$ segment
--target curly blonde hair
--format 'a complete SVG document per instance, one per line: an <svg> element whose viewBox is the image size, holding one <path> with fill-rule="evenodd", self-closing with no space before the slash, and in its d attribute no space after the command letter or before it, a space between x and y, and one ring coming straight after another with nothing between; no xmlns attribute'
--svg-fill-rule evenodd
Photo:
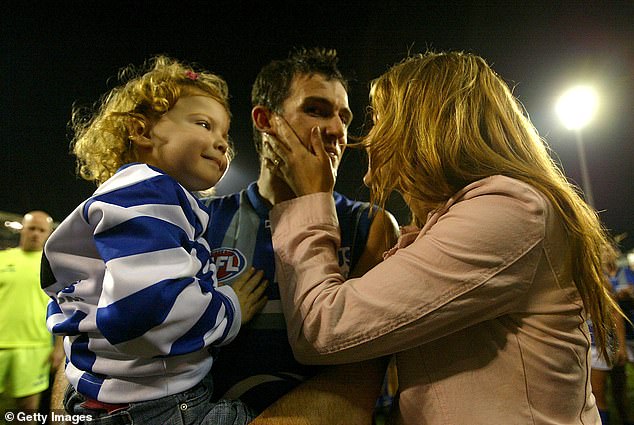
<svg viewBox="0 0 634 425"><path fill-rule="evenodd" d="M136 154L131 142L134 138L145 134L158 119L172 108L180 97L195 95L206 95L219 102L230 116L227 83L220 77L206 71L198 71L183 63L163 55L150 58L140 69L131 65L122 69L118 76L122 84L104 95L93 110L73 106L71 127L74 132L74 137L71 143L71 150L77 159L77 172L82 178L100 185L112 176L122 166L137 160Z"/></svg>
<svg viewBox="0 0 634 425"><path fill-rule="evenodd" d="M416 200L426 214L445 204L452 195L472 182L494 175L503 175L526 182L546 195L562 218L569 237L575 281L587 313L592 318L597 344L607 358L607 336L614 324L613 313L618 307L605 288L601 254L608 239L595 211L583 201L576 188L570 185L563 173L551 157L548 149L505 82L478 56L460 52L440 53L429 52L408 58L393 67L371 84L371 108L377 122L362 142L368 152L370 163L370 187L373 201L383 207L390 193L395 190Z"/></svg>

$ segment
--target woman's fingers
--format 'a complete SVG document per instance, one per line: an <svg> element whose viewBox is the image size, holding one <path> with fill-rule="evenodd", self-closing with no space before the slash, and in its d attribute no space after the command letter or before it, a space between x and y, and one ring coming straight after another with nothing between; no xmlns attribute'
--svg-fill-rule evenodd
<svg viewBox="0 0 634 425"><path fill-rule="evenodd" d="M262 153L262 157L265 161L265 165L272 173L277 174L280 167L285 161L278 155L277 155L272 146L271 140L275 137L270 135L266 134L263 137Z"/></svg>
<svg viewBox="0 0 634 425"><path fill-rule="evenodd" d="M307 137L311 140L302 141L298 135L283 117L275 115L272 119L272 130L275 134L264 134L262 154L266 166L273 174L282 178L296 195L300 196L318 192L324 192L331 191L334 185L334 176L331 163L331 159L324 145L323 136L320 127L315 126Z"/></svg>
<svg viewBox="0 0 634 425"><path fill-rule="evenodd" d="M325 148L320 127L316 126L311 129L311 136L310 140L312 148L313 153L319 158L322 163L330 164L330 159L328 154Z"/></svg>
<svg viewBox="0 0 634 425"><path fill-rule="evenodd" d="M283 148L277 137L267 134L263 138L263 153L265 158L273 163L277 160L279 163L284 162L288 155L288 151Z"/></svg>
<svg viewBox="0 0 634 425"><path fill-rule="evenodd" d="M273 140L275 150L290 152L293 152L294 149L301 148L305 149L305 145L299 136L289 124L285 118L280 115L275 115L272 119L276 134L280 136Z"/></svg>

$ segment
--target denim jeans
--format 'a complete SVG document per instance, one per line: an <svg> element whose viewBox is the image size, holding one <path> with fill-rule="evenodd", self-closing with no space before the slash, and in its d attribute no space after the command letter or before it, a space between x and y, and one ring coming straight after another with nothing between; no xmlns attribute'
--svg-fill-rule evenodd
<svg viewBox="0 0 634 425"><path fill-rule="evenodd" d="M204 385L199 384L192 389L155 400L129 403L128 407L108 414L106 411L89 409L81 405L86 399L70 385L66 391L64 399L64 406L67 412L72 415L91 415L92 421L85 423L92 425L155 425L159 424L170 425L245 425L255 418L255 414L244 404L238 400L220 400L214 404L211 400L210 392Z"/></svg>

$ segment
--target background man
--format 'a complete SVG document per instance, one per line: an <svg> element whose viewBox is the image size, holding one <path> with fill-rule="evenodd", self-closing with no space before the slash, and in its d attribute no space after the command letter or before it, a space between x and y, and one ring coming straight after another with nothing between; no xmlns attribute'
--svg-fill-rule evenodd
<svg viewBox="0 0 634 425"><path fill-rule="evenodd" d="M17 409L24 411L37 411L42 393L48 388L50 368L59 365L63 356L60 340L53 352L53 338L46 328L46 310L49 299L40 288L40 264L43 246L52 230L52 219L47 213L40 211L32 211L23 216L18 248L11 248L0 252L0 392L14 399Z"/></svg>

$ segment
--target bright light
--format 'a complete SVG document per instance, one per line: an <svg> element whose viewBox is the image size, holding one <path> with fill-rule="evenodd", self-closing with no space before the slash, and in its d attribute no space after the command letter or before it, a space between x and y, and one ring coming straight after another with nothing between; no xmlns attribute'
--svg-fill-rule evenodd
<svg viewBox="0 0 634 425"><path fill-rule="evenodd" d="M23 226L22 225L20 222L14 221L5 221L4 224L4 226L14 230L21 230Z"/></svg>
<svg viewBox="0 0 634 425"><path fill-rule="evenodd" d="M596 93L591 87L585 86L577 86L565 92L559 99L556 106L556 111L563 123L565 127L571 130L581 129L592 120L597 108L598 100Z"/></svg>

